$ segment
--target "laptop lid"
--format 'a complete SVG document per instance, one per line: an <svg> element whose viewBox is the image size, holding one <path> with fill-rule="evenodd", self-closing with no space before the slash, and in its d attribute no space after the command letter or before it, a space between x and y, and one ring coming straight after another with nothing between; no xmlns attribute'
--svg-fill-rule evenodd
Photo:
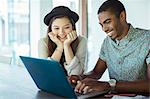
<svg viewBox="0 0 150 99"><path fill-rule="evenodd" d="M57 61L44 59L35 58L31 57L21 56L20 57L29 73L34 81L38 88L44 91L48 92L61 96L69 98L76 98L75 92L74 91L67 79L67 78L62 67Z"/></svg>

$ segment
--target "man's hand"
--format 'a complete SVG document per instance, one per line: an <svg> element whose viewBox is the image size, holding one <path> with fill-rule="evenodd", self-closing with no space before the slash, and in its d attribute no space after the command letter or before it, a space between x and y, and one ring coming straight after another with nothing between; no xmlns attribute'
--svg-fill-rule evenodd
<svg viewBox="0 0 150 99"><path fill-rule="evenodd" d="M72 75L68 77L68 79L71 84L76 86L77 85L77 81L80 81L81 79L81 77L77 75Z"/></svg>
<svg viewBox="0 0 150 99"><path fill-rule="evenodd" d="M67 34L67 38L64 42L64 46L65 45L69 46L77 37L77 35L76 31L72 31L72 32Z"/></svg>
<svg viewBox="0 0 150 99"><path fill-rule="evenodd" d="M84 94L88 93L92 91L98 91L99 92L104 90L108 90L110 87L108 83L106 82L98 81L94 79L90 78L86 78L81 81L78 81L76 86L75 89L76 92Z"/></svg>

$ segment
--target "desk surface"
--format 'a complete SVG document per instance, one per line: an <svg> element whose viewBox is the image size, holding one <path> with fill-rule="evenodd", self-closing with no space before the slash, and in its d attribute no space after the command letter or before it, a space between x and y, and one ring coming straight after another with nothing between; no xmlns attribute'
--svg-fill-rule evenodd
<svg viewBox="0 0 150 99"><path fill-rule="evenodd" d="M0 63L0 99L48 99L52 98L52 99L56 98L58 99L62 99L62 97L56 96L52 94L41 91L37 88L31 77L27 71L24 67L20 67L14 66L9 65Z"/></svg>
<svg viewBox="0 0 150 99"><path fill-rule="evenodd" d="M65 98L58 96L55 95L50 93L44 92L38 89L25 67L12 66L7 64L4 64L0 63L0 99L65 99Z"/></svg>

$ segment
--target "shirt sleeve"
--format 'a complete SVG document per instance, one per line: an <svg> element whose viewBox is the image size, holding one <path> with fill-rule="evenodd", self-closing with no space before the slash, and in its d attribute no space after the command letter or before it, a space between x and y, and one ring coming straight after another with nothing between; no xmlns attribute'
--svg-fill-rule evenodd
<svg viewBox="0 0 150 99"><path fill-rule="evenodd" d="M47 41L48 43L47 38L41 38L38 42L38 57L43 58L48 58L48 53L49 49L48 51Z"/></svg>
<svg viewBox="0 0 150 99"><path fill-rule="evenodd" d="M148 37L148 42L149 40L148 44L149 50L148 54L146 58L146 61L147 65L150 64L150 35ZM150 31L149 29L148 34L150 34Z"/></svg>
<svg viewBox="0 0 150 99"><path fill-rule="evenodd" d="M86 62L87 48L87 39L84 37L82 37L79 44L77 48L77 51L73 59L72 59L70 64L68 64L64 63L64 66L67 71L68 75L78 75L83 74Z"/></svg>

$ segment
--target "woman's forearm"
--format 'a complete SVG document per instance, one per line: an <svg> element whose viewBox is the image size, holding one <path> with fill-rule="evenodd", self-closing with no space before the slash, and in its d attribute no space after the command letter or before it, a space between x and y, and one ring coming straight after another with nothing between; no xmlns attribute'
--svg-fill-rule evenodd
<svg viewBox="0 0 150 99"><path fill-rule="evenodd" d="M51 57L53 59L59 62L61 58L63 52L63 48L61 48L57 47Z"/></svg>
<svg viewBox="0 0 150 99"><path fill-rule="evenodd" d="M64 46L64 52L67 65L68 63L69 65L74 56L71 46L66 46L68 45Z"/></svg>

